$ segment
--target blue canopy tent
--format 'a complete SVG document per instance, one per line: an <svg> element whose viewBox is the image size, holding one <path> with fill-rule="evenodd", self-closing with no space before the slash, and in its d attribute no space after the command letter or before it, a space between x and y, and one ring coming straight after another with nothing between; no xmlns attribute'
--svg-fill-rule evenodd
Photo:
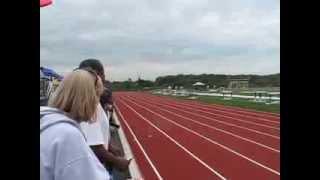
<svg viewBox="0 0 320 180"><path fill-rule="evenodd" d="M50 77L46 76L40 69L40 79L50 80Z"/></svg>
<svg viewBox="0 0 320 180"><path fill-rule="evenodd" d="M40 67L40 105L47 105L48 99L53 90L53 84L52 84L54 79L57 79L58 81L62 80L63 77L57 73L53 70L48 68L42 67Z"/></svg>
<svg viewBox="0 0 320 180"><path fill-rule="evenodd" d="M53 77L59 80L62 80L63 77L57 73L53 70L48 68L40 67L40 76L41 78L41 73L42 73L44 78L49 78Z"/></svg>

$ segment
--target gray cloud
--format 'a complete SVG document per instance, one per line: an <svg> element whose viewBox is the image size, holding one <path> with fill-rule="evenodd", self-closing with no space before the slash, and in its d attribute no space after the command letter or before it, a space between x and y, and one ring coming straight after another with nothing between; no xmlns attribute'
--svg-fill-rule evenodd
<svg viewBox="0 0 320 180"><path fill-rule="evenodd" d="M280 72L280 14L279 1L237 0L227 0L223 1L217 0L141 0L137 1L125 0L65 0L61 1L54 1L54 5L41 9L41 16L40 35L41 43L40 56L42 65L51 67L62 73L68 72L78 65L81 60L88 58L98 58L105 64L109 77L114 80L123 80L130 77L134 79L139 71L145 79L153 79L160 75L183 73L226 73L230 74L245 73L251 73L264 74Z"/></svg>

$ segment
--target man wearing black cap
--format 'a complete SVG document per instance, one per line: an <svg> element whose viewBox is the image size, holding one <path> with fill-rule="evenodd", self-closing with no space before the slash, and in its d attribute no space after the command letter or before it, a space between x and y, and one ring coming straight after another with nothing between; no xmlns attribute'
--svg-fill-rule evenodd
<svg viewBox="0 0 320 180"><path fill-rule="evenodd" d="M101 116L97 120L97 122L91 124L85 123L87 124L80 124L87 138L87 142L100 161L105 164L109 171L114 167L125 172L128 168L129 164L131 160L128 160L122 157L120 149L110 142L111 138L110 137L109 117L108 119L107 114L112 115L103 111L103 110L108 111L113 109L112 103L112 98L111 83L105 80L104 68L102 64L99 60L95 59L88 59L80 62L79 68L89 68L93 69L102 80L104 82L105 88L103 95L100 98L100 104L98 110L103 109L102 112L98 112Z"/></svg>

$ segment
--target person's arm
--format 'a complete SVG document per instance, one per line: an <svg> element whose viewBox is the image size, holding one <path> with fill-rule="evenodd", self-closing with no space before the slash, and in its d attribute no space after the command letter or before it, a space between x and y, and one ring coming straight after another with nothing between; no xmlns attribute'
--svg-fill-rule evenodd
<svg viewBox="0 0 320 180"><path fill-rule="evenodd" d="M100 162L112 165L113 166L118 169L123 171L127 170L131 160L132 159L128 160L119 156L115 156L114 154L107 150L106 149L103 145L93 145L95 146L90 146L90 147L96 155Z"/></svg>
<svg viewBox="0 0 320 180"><path fill-rule="evenodd" d="M56 177L56 179L63 180L87 180L91 179L98 180L109 180L110 178L108 172L104 169L102 165L98 165L97 162L99 163L97 159L96 162L91 158L87 156L77 159L69 164L63 169L62 168L61 173L60 175Z"/></svg>
<svg viewBox="0 0 320 180"><path fill-rule="evenodd" d="M114 138L110 138L108 149L108 151L109 151L115 155L118 156L123 156L122 152L118 145L116 145L114 140L112 139Z"/></svg>
<svg viewBox="0 0 320 180"><path fill-rule="evenodd" d="M97 113L97 118L96 122L90 123L81 123L81 127L87 139L87 143L91 148L97 157L100 161L100 162L112 165L121 170L126 170L128 167L129 162L126 158L119 157L109 151L108 152L108 147L104 147L109 144L109 142L105 142L104 137L106 132L101 130L106 129L104 130L109 131L108 127L106 127L102 126L102 122L107 121L104 123L108 123L108 120L106 116L103 116L104 113L102 108L99 104L98 106Z"/></svg>

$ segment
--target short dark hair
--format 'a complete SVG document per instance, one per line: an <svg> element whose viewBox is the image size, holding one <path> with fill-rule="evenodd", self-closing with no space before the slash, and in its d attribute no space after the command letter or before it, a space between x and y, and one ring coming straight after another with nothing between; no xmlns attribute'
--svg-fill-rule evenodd
<svg viewBox="0 0 320 180"><path fill-rule="evenodd" d="M83 60L80 64L79 67L80 69L85 68L89 68L87 67L94 69L92 70L96 71L99 76L104 76L104 68L102 64L99 60L95 59L85 59L87 60Z"/></svg>

